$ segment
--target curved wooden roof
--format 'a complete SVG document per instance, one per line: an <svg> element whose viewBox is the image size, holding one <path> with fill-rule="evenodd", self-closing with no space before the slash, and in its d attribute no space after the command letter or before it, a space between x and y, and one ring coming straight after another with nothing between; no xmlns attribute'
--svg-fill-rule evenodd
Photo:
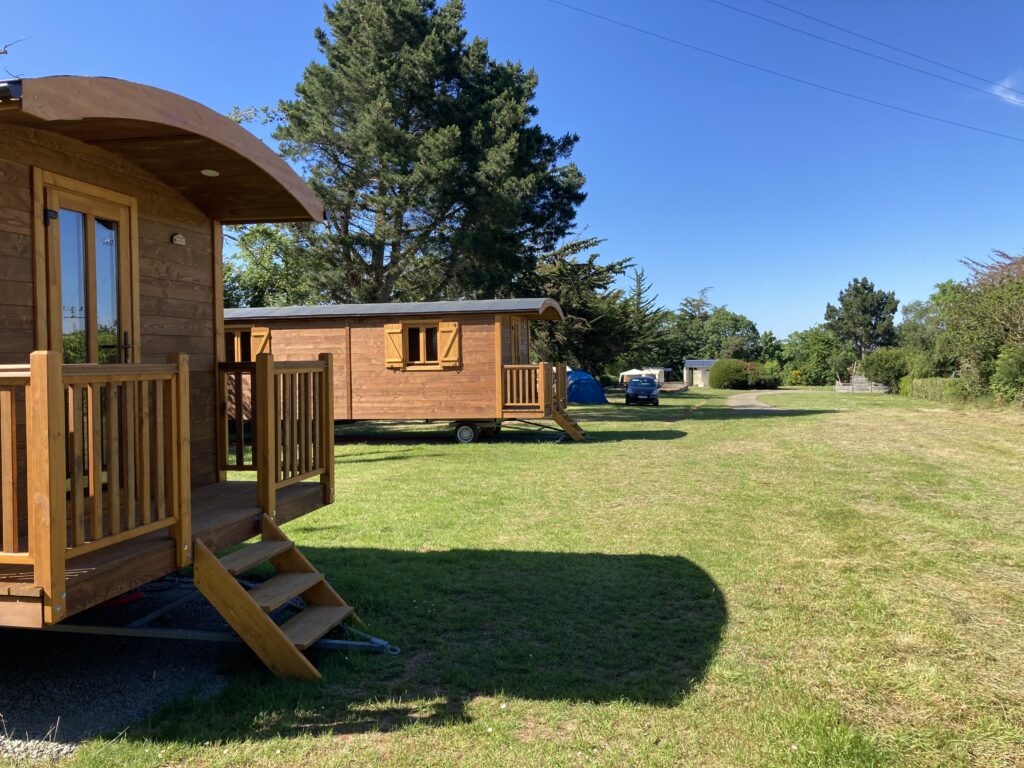
<svg viewBox="0 0 1024 768"><path fill-rule="evenodd" d="M239 124L194 101L164 90L114 78L58 76L18 80L0 84L0 122L52 131L107 150L148 171L196 205L206 215L227 224L323 220L323 206L310 189L284 160ZM212 178L199 172L207 168L220 174Z"/></svg>
<svg viewBox="0 0 1024 768"><path fill-rule="evenodd" d="M550 298L523 298L517 299L473 300L426 302L405 302L370 304L347 304L225 309L224 314L226 322L268 322L276 320L317 319L331 319L351 317L442 316L473 314L517 314L543 320L565 320L565 315L558 302Z"/></svg>

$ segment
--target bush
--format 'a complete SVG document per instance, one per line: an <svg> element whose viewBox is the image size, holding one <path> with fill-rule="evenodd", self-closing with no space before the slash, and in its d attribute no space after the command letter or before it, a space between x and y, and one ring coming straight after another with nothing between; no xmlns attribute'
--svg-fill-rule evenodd
<svg viewBox="0 0 1024 768"><path fill-rule="evenodd" d="M895 348L881 348L867 355L863 361L863 367L864 375L870 380L888 386L893 393L897 392L902 378L909 373L909 367L906 357L901 349Z"/></svg>
<svg viewBox="0 0 1024 768"><path fill-rule="evenodd" d="M770 364L747 363L747 376L748 386L753 389L776 389L782 382L783 377L778 365L778 363Z"/></svg>
<svg viewBox="0 0 1024 768"><path fill-rule="evenodd" d="M711 387L721 389L747 389L748 385L746 368L742 361L734 359L722 359L715 362L710 370L709 383Z"/></svg>
<svg viewBox="0 0 1024 768"><path fill-rule="evenodd" d="M724 389L775 389L782 383L782 374L777 364L773 366L767 366L751 362L746 362L734 359L723 359L715 362L710 371L709 378L710 387Z"/></svg>
<svg viewBox="0 0 1024 768"><path fill-rule="evenodd" d="M1004 402L1024 401L1024 345L1008 344L1003 346L995 362L995 368L991 380L991 389L998 399Z"/></svg>
<svg viewBox="0 0 1024 768"><path fill-rule="evenodd" d="M936 377L928 378L914 378L907 376L900 381L899 393L905 396L939 402L954 403L963 402L965 398L961 379Z"/></svg>

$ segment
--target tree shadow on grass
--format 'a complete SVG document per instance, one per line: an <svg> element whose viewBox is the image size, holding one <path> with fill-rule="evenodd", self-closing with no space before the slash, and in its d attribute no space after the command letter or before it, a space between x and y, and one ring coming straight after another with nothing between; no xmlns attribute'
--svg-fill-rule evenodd
<svg viewBox="0 0 1024 768"><path fill-rule="evenodd" d="M574 702L628 701L669 708L685 698L702 680L718 648L728 617L725 597L707 572L683 557L468 550L418 552L302 546L303 552L328 576L338 591L355 606L371 631L403 649L397 657L319 652L313 657L326 678L321 685L272 679L244 646L232 647L229 665L231 681L226 691L208 700L181 702L129 731L126 737L199 742L325 733L354 733L469 722L466 704L479 695Z"/></svg>

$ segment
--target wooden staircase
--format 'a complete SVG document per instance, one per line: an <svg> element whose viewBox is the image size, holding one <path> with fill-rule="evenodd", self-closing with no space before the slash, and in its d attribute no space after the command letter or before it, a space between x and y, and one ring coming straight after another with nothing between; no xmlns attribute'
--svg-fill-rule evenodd
<svg viewBox="0 0 1024 768"><path fill-rule="evenodd" d="M233 629L276 676L314 680L322 677L303 652L338 625L355 616L354 611L266 514L261 517L262 541L246 546L219 559L199 540L195 541L194 564L194 580L197 587ZM269 561L277 571L277 575L248 591L236 578L239 574ZM279 625L271 617L272 613L296 597L301 597L306 607L289 620Z"/></svg>
<svg viewBox="0 0 1024 768"><path fill-rule="evenodd" d="M587 433L579 424L568 412L557 407L552 409L552 418L573 441L580 442L586 438Z"/></svg>

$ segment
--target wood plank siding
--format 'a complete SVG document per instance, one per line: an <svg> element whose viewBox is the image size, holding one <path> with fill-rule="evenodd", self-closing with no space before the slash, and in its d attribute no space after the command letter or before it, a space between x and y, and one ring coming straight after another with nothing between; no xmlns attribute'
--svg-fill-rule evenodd
<svg viewBox="0 0 1024 768"><path fill-rule="evenodd" d="M494 337L495 315L455 315L449 319L458 321L461 337L461 365L448 369L389 369L385 364L385 325L398 322L415 323L417 318L409 316L304 320L278 320L268 324L272 332L271 350L276 360L307 360L325 350L334 353L334 417L343 420L493 419L496 415L495 392L499 385ZM424 318L425 323L438 322L436 318Z"/></svg>
<svg viewBox="0 0 1024 768"><path fill-rule="evenodd" d="M216 481L215 386L217 305L219 301L214 246L214 223L183 197L149 173L100 148L47 131L6 124L0 144L0 364L26 363L37 342L33 239L41 229L33 219L33 166L135 198L138 206L138 280L141 327L136 343L141 349L143 363L164 363L171 352L188 354L191 377L191 472L193 488ZM184 235L187 245L172 245L173 234Z"/></svg>

